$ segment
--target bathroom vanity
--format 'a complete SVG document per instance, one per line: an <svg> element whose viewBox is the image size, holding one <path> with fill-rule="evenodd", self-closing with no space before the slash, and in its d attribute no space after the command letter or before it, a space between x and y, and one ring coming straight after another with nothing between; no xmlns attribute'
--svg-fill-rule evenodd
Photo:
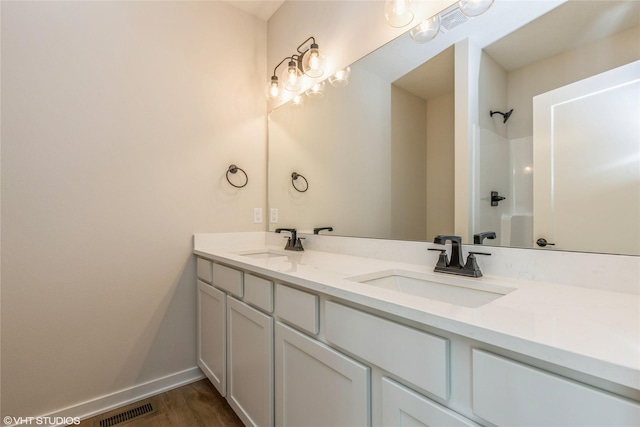
<svg viewBox="0 0 640 427"><path fill-rule="evenodd" d="M281 236L271 233L225 233L194 236L198 283L198 364L246 425L267 426L339 425L352 426L470 426L563 425L640 426L640 298L637 293L618 292L486 274L481 278L462 278L432 272L438 255L428 250L430 243L383 241L367 244L366 239L323 240L322 236L307 236L304 252L285 251Z"/></svg>

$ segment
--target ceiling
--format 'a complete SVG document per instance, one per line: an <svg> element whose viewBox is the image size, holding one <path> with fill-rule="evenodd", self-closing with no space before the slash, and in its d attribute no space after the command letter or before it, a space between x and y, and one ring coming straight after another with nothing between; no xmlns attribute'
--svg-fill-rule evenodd
<svg viewBox="0 0 640 427"><path fill-rule="evenodd" d="M284 2L286 0L226 0L225 2L265 21L267 21Z"/></svg>
<svg viewBox="0 0 640 427"><path fill-rule="evenodd" d="M400 37L360 60L359 64L382 79L388 81L425 99L438 96L453 86L453 55L445 49L466 36L473 38L475 44L482 48L508 72L551 56L592 43L597 40L640 25L640 1L588 0L574 0L563 3L540 15L533 8L544 1L505 1L494 4L490 12L477 19L473 19L454 29L440 34L432 42L421 45L412 42L406 34ZM504 16L511 16L511 22L519 28L504 33ZM443 53L432 57L430 52L439 52ZM429 85L417 84L426 81Z"/></svg>
<svg viewBox="0 0 640 427"><path fill-rule="evenodd" d="M454 47L451 46L420 66L393 82L393 84L426 100L454 92Z"/></svg>
<svg viewBox="0 0 640 427"><path fill-rule="evenodd" d="M484 49L491 56L508 72L548 57L592 43L603 38L640 25L640 1L631 1L593 0L591 1L569 1L543 16Z"/></svg>

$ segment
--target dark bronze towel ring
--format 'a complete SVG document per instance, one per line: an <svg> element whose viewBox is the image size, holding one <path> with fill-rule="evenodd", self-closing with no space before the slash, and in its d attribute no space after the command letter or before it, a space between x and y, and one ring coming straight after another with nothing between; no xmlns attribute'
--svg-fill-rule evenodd
<svg viewBox="0 0 640 427"><path fill-rule="evenodd" d="M292 180L292 184L295 190L299 192L305 192L308 190L309 186L307 179L302 175L296 172L291 173ZM305 183L304 189L302 189L295 185L298 178L300 178L304 181L304 185Z"/></svg>
<svg viewBox="0 0 640 427"><path fill-rule="evenodd" d="M245 187L247 185L248 181L248 177L245 171L237 166L233 164L231 164L228 169L226 173L226 178L229 183L230 184L234 187L239 188ZM243 173L241 174L244 174L244 183L240 185L235 185L237 184L232 183L229 177L229 173L234 174L235 174L239 171Z"/></svg>

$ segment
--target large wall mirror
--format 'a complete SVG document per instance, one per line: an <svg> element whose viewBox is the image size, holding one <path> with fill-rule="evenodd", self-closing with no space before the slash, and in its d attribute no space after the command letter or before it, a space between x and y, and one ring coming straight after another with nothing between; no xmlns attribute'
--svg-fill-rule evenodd
<svg viewBox="0 0 640 427"><path fill-rule="evenodd" d="M495 239L485 239L485 245L640 255L640 1L572 1L561 2L496 2L486 14L443 29L431 43L418 46L407 33L351 65L351 79L346 87L327 86L322 99L307 99L303 106L285 104L269 114L269 230L292 226L304 231L331 226L335 235L410 240L432 240L436 234L460 234L466 243L473 243L473 234L495 232ZM305 177L292 180L293 172Z"/></svg>

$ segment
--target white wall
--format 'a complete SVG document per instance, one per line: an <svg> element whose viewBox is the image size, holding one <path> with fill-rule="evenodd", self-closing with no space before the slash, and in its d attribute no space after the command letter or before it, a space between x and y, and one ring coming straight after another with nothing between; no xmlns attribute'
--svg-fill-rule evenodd
<svg viewBox="0 0 640 427"><path fill-rule="evenodd" d="M635 27L586 46L565 52L512 71L508 75L508 102L509 108L514 108L514 113L510 118L507 126L509 139L516 139L533 135L533 107L532 98L537 95L640 59L640 51L637 46L640 38L640 27Z"/></svg>
<svg viewBox="0 0 640 427"><path fill-rule="evenodd" d="M327 87L322 99L307 99L303 107L286 105L270 113L269 156L269 206L279 210L278 224L269 224L272 231L279 227L307 230L322 226L332 226L336 234L354 234L383 238L390 238L391 191L390 186L391 153L390 134L390 109L391 85L356 65L352 69L352 80L346 87ZM291 175L295 170L308 180L309 188L308 192L297 192L292 188ZM299 183L300 188L304 190L304 183ZM326 126L329 122L336 126Z"/></svg>
<svg viewBox="0 0 640 427"><path fill-rule="evenodd" d="M427 101L395 85L391 85L391 136L390 140L391 152L391 235L394 239L413 240L425 240L427 227L427 175L428 171L427 162Z"/></svg>
<svg viewBox="0 0 640 427"><path fill-rule="evenodd" d="M426 217L426 239L432 241L435 236L442 234L455 234L454 219L454 183L455 179L454 158L454 136L455 118L454 93L450 93L428 100L426 115L427 128L426 167L426 178L427 182L426 191L427 196Z"/></svg>
<svg viewBox="0 0 640 427"><path fill-rule="evenodd" d="M266 127L263 77L266 73L266 23L221 2L2 2L2 295L2 415L38 416L195 367L195 267L190 253L193 233L223 231L258 231L265 226L252 224L253 207L265 207ZM249 185L240 191L228 186L223 175L231 162L243 167L249 175Z"/></svg>

